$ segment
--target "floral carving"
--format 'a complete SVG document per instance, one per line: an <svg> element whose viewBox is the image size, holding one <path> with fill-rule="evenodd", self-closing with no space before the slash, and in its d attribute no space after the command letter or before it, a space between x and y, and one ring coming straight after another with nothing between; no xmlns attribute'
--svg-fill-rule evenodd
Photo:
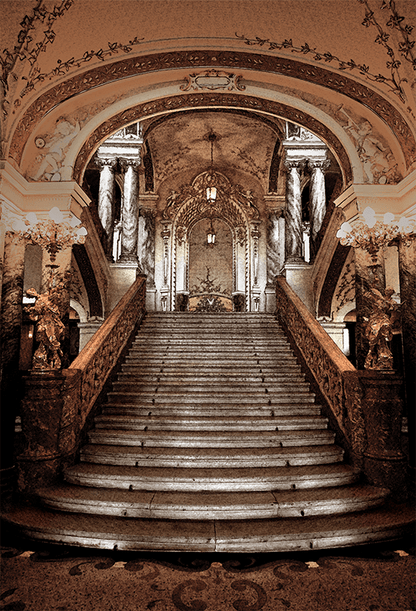
<svg viewBox="0 0 416 611"><path fill-rule="evenodd" d="M309 313L304 316L290 296L290 290L284 279L278 277L276 289L278 308L278 314L285 328L289 330L294 341L303 355L308 366L335 416L340 427L351 443L356 453L362 453L365 434L361 412L360 385L356 370L350 369L350 365L344 370L337 361L336 356L332 355L325 344L320 341L318 332L312 327L319 324L314 320L308 321ZM344 382L348 378L348 388ZM354 388L353 394L348 393Z"/></svg>
<svg viewBox="0 0 416 611"><path fill-rule="evenodd" d="M240 83L241 77L231 73L214 69L210 69L200 73L193 73L186 77L186 83L180 86L181 91L185 91L203 89L213 90L224 89L230 91L234 90L243 91L246 87Z"/></svg>
<svg viewBox="0 0 416 611"><path fill-rule="evenodd" d="M48 10L44 5L43 0L37 0L32 15L25 15L20 24L22 28L18 35L17 42L12 51L5 49L0 57L0 66L2 69L1 81L6 91L8 91L8 77L13 74L13 70L18 60L22 62L26 60L30 63L30 70L28 76L22 78L28 82L24 91L30 91L34 86L33 82L40 82L44 80L44 75L40 75L40 71L37 65L37 60L40 53L45 52L48 45L53 43L56 35L53 29L53 26L57 18L62 16L73 4L75 0L61 0L60 4L55 4L52 10ZM35 43L34 36L30 33L35 29L37 22L41 22L43 27L43 39ZM6 116L7 113L5 106L6 99L3 103L3 111ZM21 102L16 100L15 105L18 106Z"/></svg>
<svg viewBox="0 0 416 611"><path fill-rule="evenodd" d="M27 140L39 121L47 112L69 96L78 94L111 80L159 70L187 66L219 66L250 69L287 75L327 87L365 104L382 118L397 136L401 144L408 165L412 164L416 157L416 147L414 138L408 124L399 111L381 96L369 88L354 81L343 75L335 76L333 72L317 66L312 68L290 58L284 59L266 55L236 52L216 51L181 51L168 54L158 54L126 59L97 68L92 69L79 76L71 78L47 91L34 101L18 124L10 146L10 155L20 165L23 149ZM218 94L214 93L184 96L176 96L146 103L121 113L100 126L90 138L77 161L77 167L74 173L75 180L79 177L93 151L103 139L129 122L133 122L153 113L202 104L222 106L230 104L239 107L250 107L275 113L295 123L301 123L327 142L336 153L346 174L346 181L350 180L351 170L347 156L342 146L332 133L318 121L305 113L283 105L242 95Z"/></svg>

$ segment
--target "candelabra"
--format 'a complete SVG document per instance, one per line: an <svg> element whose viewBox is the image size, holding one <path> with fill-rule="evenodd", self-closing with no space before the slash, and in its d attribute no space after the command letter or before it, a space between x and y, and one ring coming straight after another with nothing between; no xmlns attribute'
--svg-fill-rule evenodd
<svg viewBox="0 0 416 611"><path fill-rule="evenodd" d="M375 280L364 295L368 316L364 318L363 332L369 346L368 352L364 365L364 369L393 371L393 357L389 345L393 335L393 326L399 312L399 305L392 299L393 289L378 285ZM394 213L388 212L384 214L383 221L377 221L373 208L367 207L363 212L364 221L353 226L345 221L337 233L337 237L341 239L341 244L363 249L370 255L373 273L377 267L379 250L389 245L398 240L408 244L412 238L416 236L416 224L414 220L403 217L396 223Z"/></svg>
<svg viewBox="0 0 416 611"><path fill-rule="evenodd" d="M341 244L363 249L371 255L372 265L376 265L378 255L380 248L390 245L393 241L398 239L406 241L416 234L416 222L412 219L403 217L396 223L393 222L395 218L394 214L390 212L385 213L382 221L377 221L374 210L368 206L363 212L364 221L353 226L348 222L343 223L337 233L337 237L341 239Z"/></svg>
<svg viewBox="0 0 416 611"><path fill-rule="evenodd" d="M45 290L40 294L33 288L27 289L27 294L33 303L25 307L25 311L29 317L36 325L36 338L38 346L33 356L32 369L39 370L61 369L62 357L61 342L65 336L65 326L62 320L62 303L65 293L68 289L69 271L60 277L57 273L59 265L55 263L57 253L77 243L84 243L87 232L84 226L79 227L80 221L75 216L69 221L64 221L63 213L55 206L49 213L50 220L39 222L35 213L31 212L26 217L26 221L20 220L15 220L12 225L12 232L21 239L25 239L44 248L49 254L50 262L47 266L50 271Z"/></svg>
<svg viewBox="0 0 416 611"><path fill-rule="evenodd" d="M38 221L35 213L31 212L26 217L26 221L20 220L15 220L12 225L12 230L22 238L25 238L47 250L53 267L55 262L57 253L64 249L69 247L76 243L84 243L87 232L85 227L78 227L80 220L74 217L69 221L64 221L63 213L56 207L50 210L49 214L50 220L46 221Z"/></svg>

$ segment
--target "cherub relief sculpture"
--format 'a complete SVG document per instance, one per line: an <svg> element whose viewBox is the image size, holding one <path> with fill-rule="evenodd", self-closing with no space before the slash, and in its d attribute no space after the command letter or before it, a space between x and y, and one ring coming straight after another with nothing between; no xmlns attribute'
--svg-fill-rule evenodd
<svg viewBox="0 0 416 611"><path fill-rule="evenodd" d="M36 146L41 149L45 148L45 153L38 156L37 160L40 164L37 170L31 178L34 180L57 181L61 181L61 170L65 154L72 141L80 131L79 121L74 125L69 122L66 118L61 117L57 122L53 135L46 141L42 138L36 138Z"/></svg>
<svg viewBox="0 0 416 611"><path fill-rule="evenodd" d="M365 118L355 122L352 118L341 105L337 112L338 117L344 121L347 120L347 124L342 125L346 132L350 135L354 142L359 156L362 162L367 182L383 184L399 182L400 178L391 150L382 144L378 138L373 133L373 129L371 123Z"/></svg>
<svg viewBox="0 0 416 611"><path fill-rule="evenodd" d="M60 347L60 343L65 334L65 327L61 320L58 306L51 301L49 293L38 294L35 289L32 288L26 291L28 296L36 298L35 304L30 306L25 306L25 311L31 320L36 322L36 334L35 338L39 345L34 354L33 359L32 368L40 370L55 369L60 369L61 363L62 351Z"/></svg>
<svg viewBox="0 0 416 611"><path fill-rule="evenodd" d="M364 365L364 369L389 370L393 369L393 356L388 343L393 339L393 326L397 319L400 306L392 298L394 291L392 288L387 288L383 291L373 286L364 294L364 298L367 300L371 313L368 318L364 318L365 322L365 336L369 343L369 350Z"/></svg>

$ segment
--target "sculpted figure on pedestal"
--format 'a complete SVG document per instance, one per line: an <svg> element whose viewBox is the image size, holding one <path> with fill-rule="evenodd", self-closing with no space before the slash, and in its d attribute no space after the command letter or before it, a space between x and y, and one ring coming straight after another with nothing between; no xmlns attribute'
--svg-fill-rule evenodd
<svg viewBox="0 0 416 611"><path fill-rule="evenodd" d="M25 310L31 320L36 322L36 334L35 339L39 342L39 346L35 352L33 358L33 369L43 370L50 369L60 369L61 363L62 351L60 347L60 343L65 334L65 327L61 320L60 315L59 307L53 303L48 292L39 295L34 288L27 290L28 297L35 297L36 301L34 305L25 307Z"/></svg>
<svg viewBox="0 0 416 611"><path fill-rule="evenodd" d="M371 313L369 317L363 319L366 321L365 328L365 336L369 343L369 350L364 365L364 369L389 370L393 370L393 356L388 343L392 340L393 334L392 330L400 306L392 298L394 290L388 287L383 291L373 287L363 296L368 302L371 309Z"/></svg>

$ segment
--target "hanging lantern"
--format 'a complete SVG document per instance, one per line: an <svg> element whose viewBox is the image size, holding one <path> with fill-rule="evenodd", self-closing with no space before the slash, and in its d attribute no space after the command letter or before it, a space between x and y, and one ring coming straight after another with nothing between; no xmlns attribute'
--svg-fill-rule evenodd
<svg viewBox="0 0 416 611"><path fill-rule="evenodd" d="M217 194L217 188L212 186L210 186L206 188L207 200L209 203L215 203Z"/></svg>
<svg viewBox="0 0 416 611"><path fill-rule="evenodd" d="M211 220L210 227L208 230L207 235L207 244L209 247L213 247L215 245L216 235L213 226L212 218Z"/></svg>

